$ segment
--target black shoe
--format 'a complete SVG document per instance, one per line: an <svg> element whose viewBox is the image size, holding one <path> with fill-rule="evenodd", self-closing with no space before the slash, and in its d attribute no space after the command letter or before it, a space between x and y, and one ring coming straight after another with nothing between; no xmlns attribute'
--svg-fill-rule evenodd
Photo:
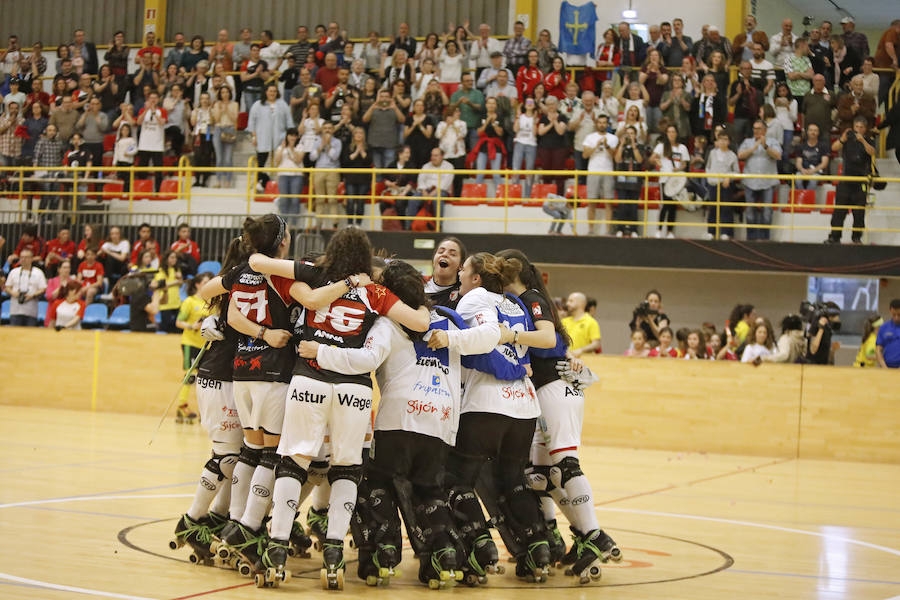
<svg viewBox="0 0 900 600"><path fill-rule="evenodd" d="M824 242L824 244L832 245L835 244L839 245L841 243L840 239L836 239L831 237L828 237Z"/></svg>

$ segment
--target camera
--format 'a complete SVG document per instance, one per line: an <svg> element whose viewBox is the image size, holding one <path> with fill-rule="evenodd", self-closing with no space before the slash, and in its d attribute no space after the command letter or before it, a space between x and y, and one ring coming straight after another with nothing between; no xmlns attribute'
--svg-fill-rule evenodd
<svg viewBox="0 0 900 600"><path fill-rule="evenodd" d="M17 303L22 304L26 303L27 299L27 295L25 292L21 292L17 297Z"/></svg>
<svg viewBox="0 0 900 600"><path fill-rule="evenodd" d="M809 27L814 21L814 17L810 16L804 16L802 20L802 25L805 27Z"/></svg>
<svg viewBox="0 0 900 600"><path fill-rule="evenodd" d="M834 331L840 331L841 321L831 321L835 317L839 317L841 312L839 307L833 302L815 302L803 301L800 305L800 315L810 324L816 323L823 317L828 318L830 327Z"/></svg>
<svg viewBox="0 0 900 600"><path fill-rule="evenodd" d="M646 317L650 316L653 312L650 307L649 301L644 301L640 302L634 310L634 317Z"/></svg>

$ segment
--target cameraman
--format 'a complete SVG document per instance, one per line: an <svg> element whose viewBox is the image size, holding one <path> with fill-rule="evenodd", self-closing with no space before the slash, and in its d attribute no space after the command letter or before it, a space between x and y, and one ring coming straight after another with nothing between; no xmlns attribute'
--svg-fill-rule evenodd
<svg viewBox="0 0 900 600"><path fill-rule="evenodd" d="M669 318L666 314L662 312L661 293L654 289L646 293L645 300L634 311L632 321L628 324L632 332L639 327L644 331L648 342L653 346L657 346L659 339L659 334L662 329L669 326Z"/></svg>
<svg viewBox="0 0 900 600"><path fill-rule="evenodd" d="M10 271L6 281L5 292L11 296L10 307L10 326L29 326L33 327L38 325L38 306L39 300L46 290L47 282L44 273L38 268L33 265L34 254L30 248L25 248L20 251L19 258L19 265Z"/></svg>
<svg viewBox="0 0 900 600"><path fill-rule="evenodd" d="M807 335L808 343L807 358L810 363L824 365L834 363L834 356L832 350L832 333L840 330L841 321L839 307L833 302L828 302L814 312Z"/></svg>

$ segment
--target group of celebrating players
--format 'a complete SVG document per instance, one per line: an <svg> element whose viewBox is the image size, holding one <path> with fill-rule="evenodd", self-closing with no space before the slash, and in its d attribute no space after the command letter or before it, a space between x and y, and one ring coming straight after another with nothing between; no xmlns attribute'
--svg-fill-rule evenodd
<svg viewBox="0 0 900 600"><path fill-rule="evenodd" d="M584 388L596 379L588 368L567 356L567 337L539 272L518 249L468 255L462 242L453 237L442 240L433 256L433 276L426 281L408 262L374 256L366 233L351 226L333 234L323 254L286 261L292 239L283 219L273 214L245 221L243 235L232 242L220 273L199 291L211 309L200 330L209 343L198 361L196 386L201 419L212 441L212 456L205 465L191 508L178 521L170 547L191 546L191 561L211 564L216 557L267 587L288 581L287 556L309 556L312 535L323 555L321 582L325 589L343 589L344 540L349 530L359 554L358 575L370 585L389 582L401 560L401 517L419 564L419 580L435 590L461 580L474 586L503 571L490 529L495 527L516 563L516 576L542 583L553 567L562 565L583 584L600 577L600 563L623 558L614 541L598 525L590 483L579 467L578 454L584 410ZM555 521L557 507L572 526L573 542L568 551ZM372 372L381 391L377 415L372 419ZM300 505L311 495L306 530L298 520Z"/></svg>

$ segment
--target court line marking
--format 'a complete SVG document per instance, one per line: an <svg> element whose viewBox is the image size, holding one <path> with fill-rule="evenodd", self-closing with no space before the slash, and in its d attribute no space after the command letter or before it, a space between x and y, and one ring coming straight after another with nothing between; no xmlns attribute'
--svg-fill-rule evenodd
<svg viewBox="0 0 900 600"><path fill-rule="evenodd" d="M235 589L249 586L254 584L252 581L247 583L243 583L221 588L216 589L193 594L179 597L170 600L185 600L202 596Z"/></svg>
<svg viewBox="0 0 900 600"><path fill-rule="evenodd" d="M26 506L47 503L70 501L78 501L82 499L87 499L103 497L114 494L114 495L143 491L147 491L192 485L196 484L196 480L187 482L140 488L102 492L94 494L83 495L53 498L47 499L0 504L0 509L5 508L19 506Z"/></svg>
<svg viewBox="0 0 900 600"><path fill-rule="evenodd" d="M16 576L4 573L0 573L0 578L17 583L28 585L45 589L111 598L127 600L155 600L150 598L146 597L121 594L71 586L50 583Z"/></svg>
<svg viewBox="0 0 900 600"><path fill-rule="evenodd" d="M791 577L817 579L824 579L838 581L890 585L900 585L900 581L895 581L875 580L859 578L831 577L824 577L816 575L794 573L761 571L736 569L728 569L732 573L758 575L784 577Z"/></svg>
<svg viewBox="0 0 900 600"><path fill-rule="evenodd" d="M75 514L116 518L145 520L150 518L148 517L103 512L74 510L70 509L54 508L43 506L29 506L27 507L19 507L30 510L45 511L71 514Z"/></svg>

